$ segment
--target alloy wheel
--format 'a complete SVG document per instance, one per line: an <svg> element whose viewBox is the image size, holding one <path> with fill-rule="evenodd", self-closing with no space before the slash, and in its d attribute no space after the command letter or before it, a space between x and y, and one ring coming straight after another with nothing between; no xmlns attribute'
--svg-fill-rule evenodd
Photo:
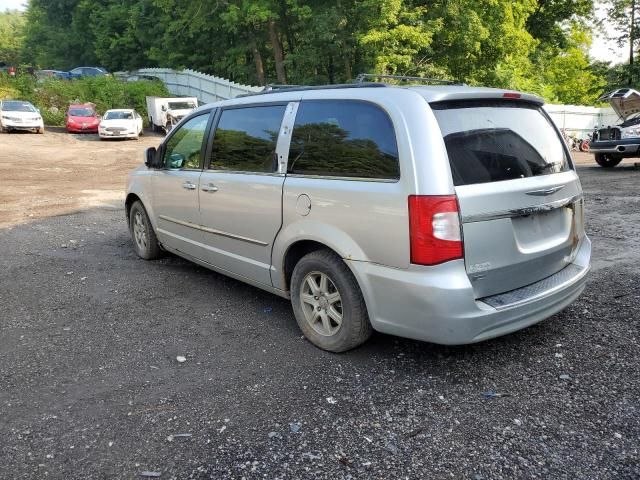
<svg viewBox="0 0 640 480"><path fill-rule="evenodd" d="M300 300L302 309L306 320L313 329L319 334L325 336L332 336L336 334L342 325L343 317L342 298L335 284L327 274L316 271L312 271L305 276L302 287L300 291Z"/></svg>

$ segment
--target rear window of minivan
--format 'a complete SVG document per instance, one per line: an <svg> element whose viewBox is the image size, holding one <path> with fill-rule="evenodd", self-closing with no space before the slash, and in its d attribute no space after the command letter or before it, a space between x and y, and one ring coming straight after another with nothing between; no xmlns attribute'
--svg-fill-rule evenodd
<svg viewBox="0 0 640 480"><path fill-rule="evenodd" d="M539 105L523 101L483 99L432 103L431 107L438 121L446 146L455 186L493 182L552 174L569 170L571 166L563 141L548 117Z"/></svg>

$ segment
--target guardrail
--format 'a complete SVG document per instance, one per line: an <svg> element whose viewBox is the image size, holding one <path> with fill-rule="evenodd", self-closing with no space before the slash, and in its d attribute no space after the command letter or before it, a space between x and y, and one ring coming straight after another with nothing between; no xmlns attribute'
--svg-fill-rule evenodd
<svg viewBox="0 0 640 480"><path fill-rule="evenodd" d="M262 91L263 87L252 86L239 84L220 77L209 75L189 69L180 71L162 68L144 68L138 70L137 73L143 75L150 75L158 78L164 83L171 94L179 96L197 97L202 103L209 103L234 98L240 95Z"/></svg>

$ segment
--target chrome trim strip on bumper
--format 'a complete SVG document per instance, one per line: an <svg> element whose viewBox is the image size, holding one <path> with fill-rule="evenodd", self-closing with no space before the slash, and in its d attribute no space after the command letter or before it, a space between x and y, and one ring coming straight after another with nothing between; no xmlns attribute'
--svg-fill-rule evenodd
<svg viewBox="0 0 640 480"><path fill-rule="evenodd" d="M516 209L475 214L473 215L462 215L462 223L471 223L523 216L527 216L536 213L548 212L560 208L566 207L582 199L583 195L579 194L571 197L550 202L538 205Z"/></svg>
<svg viewBox="0 0 640 480"><path fill-rule="evenodd" d="M213 229L199 225L189 222L183 221L164 215L159 215L159 218L179 225L209 233L234 239L261 246L267 246L268 243L246 237L241 236L218 230Z"/></svg>

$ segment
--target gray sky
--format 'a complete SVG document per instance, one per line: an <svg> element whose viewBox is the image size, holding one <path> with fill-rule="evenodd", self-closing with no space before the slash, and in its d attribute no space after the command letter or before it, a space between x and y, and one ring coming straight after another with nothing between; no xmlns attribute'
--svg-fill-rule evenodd
<svg viewBox="0 0 640 480"><path fill-rule="evenodd" d="M17 9L24 10L24 8L23 4L27 4L27 0L0 0L0 11L3 11L9 9Z"/></svg>
<svg viewBox="0 0 640 480"><path fill-rule="evenodd" d="M590 53L592 57L598 60L611 61L614 63L620 63L626 61L627 49L619 47L614 42L606 40L606 36L615 34L615 30L612 25L605 26L606 34L598 33L594 36ZM28 0L0 0L0 11L11 9L18 9L23 10ZM604 19L604 9L601 3L597 11L597 16Z"/></svg>
<svg viewBox="0 0 640 480"><path fill-rule="evenodd" d="M615 41L605 38L613 36L617 33L615 28L612 24L604 23L604 32L595 32L590 52L591 56L598 60L609 61L615 64L626 62L628 54L628 48L618 46ZM601 3L596 5L596 16L600 19L604 19L606 16L604 5Z"/></svg>

